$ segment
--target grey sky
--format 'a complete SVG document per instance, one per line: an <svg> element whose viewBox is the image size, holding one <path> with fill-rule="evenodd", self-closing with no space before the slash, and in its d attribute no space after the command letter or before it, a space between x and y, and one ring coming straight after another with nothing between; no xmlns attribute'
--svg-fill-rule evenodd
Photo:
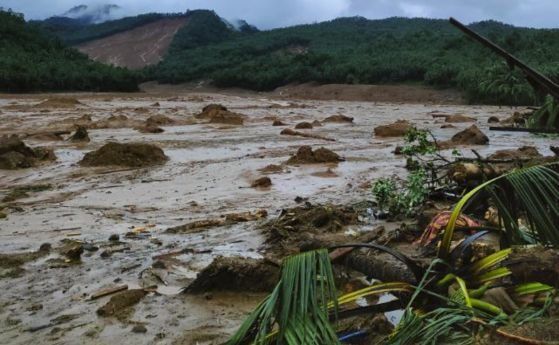
<svg viewBox="0 0 559 345"><path fill-rule="evenodd" d="M221 16L227 19L244 19L262 29L329 20L337 17L358 15L373 19L395 16L418 17L445 18L453 16L465 22L493 19L520 26L539 27L559 27L557 16L559 12L559 0L107 0L103 1L95 0L0 0L0 7L11 8L16 11L24 13L27 19L39 19L62 13L74 6L80 4L113 3L123 7L123 14L129 15L150 12L183 12L187 9L205 8L214 10Z"/></svg>

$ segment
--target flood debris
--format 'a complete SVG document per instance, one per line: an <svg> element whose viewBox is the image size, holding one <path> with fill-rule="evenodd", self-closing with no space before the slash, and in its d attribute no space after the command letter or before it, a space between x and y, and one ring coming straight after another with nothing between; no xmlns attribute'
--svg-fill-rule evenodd
<svg viewBox="0 0 559 345"><path fill-rule="evenodd" d="M28 146L16 136L14 135L8 136L0 137L0 169L11 170L27 168L36 166L42 162L47 162L56 160L56 157L52 149L43 147L31 148Z"/></svg>
<svg viewBox="0 0 559 345"><path fill-rule="evenodd" d="M290 165L303 164L330 163L336 163L345 160L337 154L330 150L326 148L322 147L314 150L309 146L301 146L298 150L286 163Z"/></svg>
<svg viewBox="0 0 559 345"><path fill-rule="evenodd" d="M104 317L115 317L120 320L126 319L131 313L134 306L142 300L148 293L143 289L130 289L118 293L112 296L108 302L96 311L97 315Z"/></svg>
<svg viewBox="0 0 559 345"><path fill-rule="evenodd" d="M24 252L7 254L0 254L0 278L16 278L21 276L25 271L23 265L29 262L34 261L49 254L51 250L51 245L48 243L46 243L41 245L37 251L29 252Z"/></svg>
<svg viewBox="0 0 559 345"><path fill-rule="evenodd" d="M255 180L251 183L251 187L254 188L267 188L271 186L272 184L272 182L270 178L265 176L266 177L261 177Z"/></svg>
<svg viewBox="0 0 559 345"><path fill-rule="evenodd" d="M85 126L79 125L78 125L75 132L71 136L68 141L77 142L89 142L90 138L87 130Z"/></svg>
<svg viewBox="0 0 559 345"><path fill-rule="evenodd" d="M335 139L333 139L314 134L306 133L298 131L288 128L286 128L280 132L280 135L299 136L309 138L324 140L329 141L335 141Z"/></svg>
<svg viewBox="0 0 559 345"><path fill-rule="evenodd" d="M240 114L229 111L226 107L220 104L211 104L204 107L201 113L195 115L195 118L203 120L208 120L208 123L213 123L235 125L243 125L244 121L244 116Z"/></svg>
<svg viewBox="0 0 559 345"><path fill-rule="evenodd" d="M144 167L163 164L168 160L162 149L153 144L139 143L123 143L109 142L97 150L87 153L80 162L80 165L89 167L98 166L116 166L139 167Z"/></svg>
<svg viewBox="0 0 559 345"><path fill-rule="evenodd" d="M313 127L313 125L311 123L307 122L300 122L295 125L295 129L312 129Z"/></svg>
<svg viewBox="0 0 559 345"><path fill-rule="evenodd" d="M90 300L94 300L103 297L128 289L128 285L124 284L125 285L120 285L107 288L99 290L95 292L90 295Z"/></svg>
<svg viewBox="0 0 559 345"><path fill-rule="evenodd" d="M345 226L357 224L359 220L359 215L357 211L351 207L330 204L322 205L318 204L314 205L306 201L304 205L282 210L280 216L265 223L262 227L267 237L267 243L271 245L270 250L273 251L285 249L289 250L294 248L298 249L300 244L320 234L329 234L341 232Z"/></svg>
<svg viewBox="0 0 559 345"><path fill-rule="evenodd" d="M30 197L30 193L36 193L52 189L52 185L48 184L38 184L36 185L30 185L18 186L12 189L7 195L3 197L2 202L11 202L15 201L19 199Z"/></svg>
<svg viewBox="0 0 559 345"><path fill-rule="evenodd" d="M374 132L375 136L382 137L401 137L405 135L412 127L411 123L406 120L399 120L394 123L387 125L379 126L374 128Z"/></svg>
<svg viewBox="0 0 559 345"><path fill-rule="evenodd" d="M253 212L243 212L226 214L219 218L214 218L194 221L183 225L169 228L164 231L167 233L180 234L184 234L200 232L211 227L231 225L239 223L259 220L267 217L267 211L263 209L260 209Z"/></svg>
<svg viewBox="0 0 559 345"><path fill-rule="evenodd" d="M335 115L333 115L328 117L323 120L323 122L343 123L353 123L354 118L345 115L339 114Z"/></svg>
<svg viewBox="0 0 559 345"><path fill-rule="evenodd" d="M250 292L267 292L271 291L279 280L280 272L279 267L263 259L258 259L238 257L228 257L218 256L213 260L211 264L199 272L195 280L186 288L185 292L192 293L205 293L211 291L227 291Z"/></svg>

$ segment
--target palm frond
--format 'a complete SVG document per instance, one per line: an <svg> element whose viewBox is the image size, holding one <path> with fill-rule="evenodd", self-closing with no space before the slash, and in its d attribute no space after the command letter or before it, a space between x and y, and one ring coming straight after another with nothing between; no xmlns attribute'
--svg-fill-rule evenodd
<svg viewBox="0 0 559 345"><path fill-rule="evenodd" d="M307 344L339 344L338 340L329 320L328 303L332 301L331 307L336 315L337 307L336 291L331 266L327 250L316 250L286 258L282 266L282 273L280 281L274 290L245 321L234 336L228 341L226 345L238 345L249 343L258 345L275 343L292 345Z"/></svg>
<svg viewBox="0 0 559 345"><path fill-rule="evenodd" d="M482 190L486 190L497 207L500 221L504 228L509 244L526 243L525 240L532 238L541 243L559 246L559 230L556 225L559 221L559 173L549 167L553 165L540 165L531 167L519 169L497 177L482 184L468 192L456 205L445 229L438 255L443 259L448 259L451 243L457 220L460 215ZM519 218L526 220L526 225L520 225Z"/></svg>

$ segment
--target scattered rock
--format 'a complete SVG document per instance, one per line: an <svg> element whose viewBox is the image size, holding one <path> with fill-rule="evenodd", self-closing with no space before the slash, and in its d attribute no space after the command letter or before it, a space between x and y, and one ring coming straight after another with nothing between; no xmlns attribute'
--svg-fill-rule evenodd
<svg viewBox="0 0 559 345"><path fill-rule="evenodd" d="M557 146L550 146L550 150L557 156L559 156L559 147Z"/></svg>
<svg viewBox="0 0 559 345"><path fill-rule="evenodd" d="M326 163L331 163L343 161L344 159L337 154L330 150L322 147L313 151L310 146L301 146L298 150L296 154L289 159L285 164L303 164Z"/></svg>
<svg viewBox="0 0 559 345"><path fill-rule="evenodd" d="M35 166L42 161L52 161L57 159L52 149L39 147L33 149L28 146L16 136L0 137L0 169L5 169L9 170L27 168Z"/></svg>
<svg viewBox="0 0 559 345"><path fill-rule="evenodd" d="M499 118L495 116L491 116L490 118L489 116L488 123L498 123L500 122Z"/></svg>
<svg viewBox="0 0 559 345"><path fill-rule="evenodd" d="M462 131L455 134L450 140L438 143L441 149L445 149L453 147L457 145L484 145L488 144L489 138L475 125L473 125Z"/></svg>
<svg viewBox="0 0 559 345"><path fill-rule="evenodd" d="M280 120L274 120L272 124L274 126L285 126L287 125Z"/></svg>
<svg viewBox="0 0 559 345"><path fill-rule="evenodd" d="M311 123L307 122L301 122L297 124L296 123L295 129L312 129L313 127L313 125Z"/></svg>
<svg viewBox="0 0 559 345"><path fill-rule="evenodd" d="M163 150L156 146L151 144L137 143L119 143L111 142L106 144L99 149L86 154L80 163L83 166L109 166L114 165L118 166L141 167L163 164L169 159L164 153Z"/></svg>
<svg viewBox="0 0 559 345"><path fill-rule="evenodd" d="M187 288L185 292L196 293L205 293L209 291L227 291L250 292L268 292L272 290L278 282L280 275L280 268L264 260L260 260L251 258L233 257L223 257L219 256L213 260L211 264L200 272L197 277Z"/></svg>
<svg viewBox="0 0 559 345"><path fill-rule="evenodd" d="M381 126L375 127L374 132L375 136L382 137L397 137L404 136L413 126L406 120L399 120L392 124Z"/></svg>
<svg viewBox="0 0 559 345"><path fill-rule="evenodd" d="M272 184L272 182L270 178L268 177L261 177L252 182L251 185L252 188L266 188L271 186Z"/></svg>
<svg viewBox="0 0 559 345"><path fill-rule="evenodd" d="M352 123L354 119L353 117L349 117L344 115L339 114L337 115L330 116L324 119L323 122L346 123Z"/></svg>
<svg viewBox="0 0 559 345"><path fill-rule="evenodd" d="M455 128L457 127L451 124L444 124L439 128L444 129Z"/></svg>
<svg viewBox="0 0 559 345"><path fill-rule="evenodd" d="M269 165L268 165L263 168L259 169L260 172L268 174L279 173L283 172L283 167L279 165L271 164Z"/></svg>
<svg viewBox="0 0 559 345"><path fill-rule="evenodd" d="M90 140L86 127L79 125L78 125L76 130L74 134L69 138L70 141L75 142L89 142Z"/></svg>
<svg viewBox="0 0 559 345"><path fill-rule="evenodd" d="M195 118L200 119L204 119L209 120L208 123L218 123L234 125L243 125L244 121L243 115L229 111L227 108L222 105L218 104L212 104L205 106L200 114L195 115Z"/></svg>
<svg viewBox="0 0 559 345"><path fill-rule="evenodd" d="M503 150L499 150L494 153L488 157L488 159L495 160L516 160L514 159L525 160L539 158L543 157L534 146L524 146L514 150L515 149Z"/></svg>
<svg viewBox="0 0 559 345"><path fill-rule="evenodd" d="M131 308L141 300L147 293L142 289L134 289L130 290L126 290L118 293L112 296L108 302L103 306L97 310L97 315L104 317L109 317L114 316L120 319L125 317L131 312Z"/></svg>
<svg viewBox="0 0 559 345"><path fill-rule="evenodd" d="M120 241L118 240L120 239L118 234L112 234L110 235L108 240L114 242Z"/></svg>
<svg viewBox="0 0 559 345"><path fill-rule="evenodd" d="M147 328L144 325L138 324L132 328L132 332L135 333L145 333L147 332Z"/></svg>
<svg viewBox="0 0 559 345"><path fill-rule="evenodd" d="M311 123L313 127L318 127L322 126L322 123L320 121L316 120L315 120Z"/></svg>
<svg viewBox="0 0 559 345"><path fill-rule="evenodd" d="M60 248L57 250L61 253L60 254L64 256L71 261L76 262L80 261L81 257L81 254L83 254L84 250L83 244L80 242L69 240L65 241L64 245Z"/></svg>
<svg viewBox="0 0 559 345"><path fill-rule="evenodd" d="M153 107L159 107L160 105L160 103L158 102L156 102L150 105Z"/></svg>
<svg viewBox="0 0 559 345"><path fill-rule="evenodd" d="M152 125L148 125L136 128L139 132L143 133L147 133L156 134L164 132L164 129L161 128L155 125L151 124Z"/></svg>

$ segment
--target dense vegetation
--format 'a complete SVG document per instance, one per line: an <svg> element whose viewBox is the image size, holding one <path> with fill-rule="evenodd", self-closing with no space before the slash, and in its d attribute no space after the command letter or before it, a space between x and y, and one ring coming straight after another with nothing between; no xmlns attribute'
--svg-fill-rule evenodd
<svg viewBox="0 0 559 345"><path fill-rule="evenodd" d="M84 55L74 49L65 47L58 39L44 35L35 27L25 22L20 15L5 11L0 11L0 90L11 92L36 91L82 90L101 91L132 91L137 89L139 79L136 75L126 69L116 68L91 61Z"/></svg>
<svg viewBox="0 0 559 345"><path fill-rule="evenodd" d="M69 45L73 45L109 36L121 32L165 18L178 16L181 14L169 14L149 13L136 16L113 20L97 24L90 24L79 19L74 19L66 17L52 17L42 21L31 21L30 23L37 26L42 30L57 37L65 43Z"/></svg>
<svg viewBox="0 0 559 345"><path fill-rule="evenodd" d="M347 83L397 83L419 81L438 87L455 87L464 91L471 102L514 104L533 104L541 99L518 72L512 71L485 47L473 42L444 20L393 18L381 20L371 20L355 17L338 19L318 24L304 25L255 33L250 35L232 35L218 43L197 47L176 43L163 62L153 70L153 77L162 82L176 83L199 79L212 79L217 86L227 87L234 86L260 90L269 90L292 82ZM473 29L485 35L529 64L554 78L559 77L559 66L556 59L559 54L559 30L541 30L515 27L491 21L470 25ZM198 23L198 31L211 26L212 20L208 16L205 22Z"/></svg>

